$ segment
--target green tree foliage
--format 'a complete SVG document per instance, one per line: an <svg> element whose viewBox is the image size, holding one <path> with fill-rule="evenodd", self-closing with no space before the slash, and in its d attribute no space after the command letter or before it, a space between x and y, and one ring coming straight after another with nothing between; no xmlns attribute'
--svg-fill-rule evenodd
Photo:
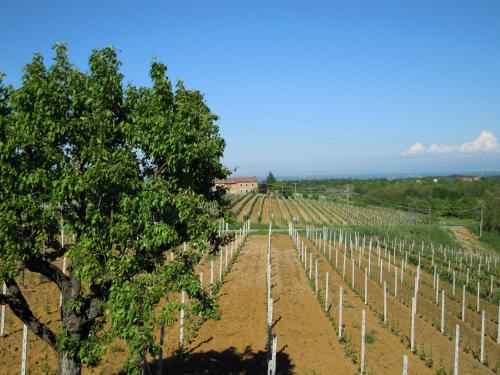
<svg viewBox="0 0 500 375"><path fill-rule="evenodd" d="M275 177L274 176L271 171L270 171L267 176L265 181L266 185L267 183L268 189L272 189L273 187L273 185L275 185L277 181Z"/></svg>
<svg viewBox="0 0 500 375"><path fill-rule="evenodd" d="M144 353L156 354L158 350L153 331L157 325L174 322L179 306L177 292L186 290L194 313L212 317L217 315L214 302L200 284L194 268L203 254L216 252L228 239L217 237L216 219L222 216L227 204L222 191L213 189L213 179L227 177L228 171L220 162L225 145L214 122L216 117L205 104L202 95L178 82L175 91L166 75L166 67L156 61L150 65L151 87L124 86L116 51L112 48L92 51L88 73L81 72L69 62L65 45L56 45L54 63L48 68L38 53L24 69L21 88L15 89L0 83L0 276L7 284L7 294L0 297L30 329L59 353L60 374L79 374L82 365L95 366L108 345L116 336L125 341L131 350L126 366L127 371L136 372ZM61 327L59 332L54 332L34 315L15 279L21 268L43 275L58 286L62 294ZM61 219L75 235L76 241L61 247L59 238ZM69 265L65 275L53 262L66 254ZM165 259L170 251L176 255L173 261ZM190 242L186 251L181 245Z"/></svg>

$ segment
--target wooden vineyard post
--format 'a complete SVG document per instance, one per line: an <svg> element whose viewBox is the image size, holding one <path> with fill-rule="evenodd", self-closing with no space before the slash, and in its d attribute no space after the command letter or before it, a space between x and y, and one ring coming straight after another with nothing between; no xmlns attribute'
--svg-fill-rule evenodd
<svg viewBox="0 0 500 375"><path fill-rule="evenodd" d="M343 287L340 287L339 296L339 320L338 335L339 339L342 338L343 332L343 327L342 329L343 321L342 323L343 305Z"/></svg>
<svg viewBox="0 0 500 375"><path fill-rule="evenodd" d="M326 272L325 279L325 312L328 313L328 306L329 288L329 276L328 272Z"/></svg>
<svg viewBox="0 0 500 375"><path fill-rule="evenodd" d="M413 353L415 349L415 318L416 310L415 301L415 297L412 297L411 319L411 324L410 343L410 348Z"/></svg>
<svg viewBox="0 0 500 375"><path fill-rule="evenodd" d="M445 291L443 288L441 293L442 297L441 306L441 334L444 334L445 322Z"/></svg>
<svg viewBox="0 0 500 375"><path fill-rule="evenodd" d="M365 336L366 326L365 315L365 311L363 308L362 313L362 317L361 338L361 345L360 362L361 374L365 374Z"/></svg>
<svg viewBox="0 0 500 375"><path fill-rule="evenodd" d="M408 375L408 359L407 355L404 355L403 358L403 369L402 374L404 375Z"/></svg>
<svg viewBox="0 0 500 375"><path fill-rule="evenodd" d="M27 343L28 336L28 328L26 324L24 324L23 327L22 349L22 358L21 371L21 375L25 375L26 373L27 352L28 341Z"/></svg>
<svg viewBox="0 0 500 375"><path fill-rule="evenodd" d="M364 304L366 305L368 301L368 271L366 267L365 268L365 272L364 277L365 275L364 284Z"/></svg>
<svg viewBox="0 0 500 375"><path fill-rule="evenodd" d="M0 325L0 336L1 338L4 334L5 319L6 309L6 305L2 304L1 308ZM6 295L6 285L4 281L2 281L3 286L2 287L2 294Z"/></svg>
<svg viewBox="0 0 500 375"><path fill-rule="evenodd" d="M201 285L202 287L203 285L203 272L200 272L199 280Z"/></svg>
<svg viewBox="0 0 500 375"><path fill-rule="evenodd" d="M383 288L384 292L384 306L383 313L384 325L388 324L387 323L387 286L385 280L384 282Z"/></svg>
<svg viewBox="0 0 500 375"><path fill-rule="evenodd" d="M338 248L334 246L335 248L335 268L338 269Z"/></svg>
<svg viewBox="0 0 500 375"><path fill-rule="evenodd" d="M460 325L456 324L455 341L454 361L454 366L453 375L458 375L459 361L459 338L460 334L459 330L459 326Z"/></svg>
<svg viewBox="0 0 500 375"><path fill-rule="evenodd" d="M463 287L462 300L462 314L461 319L463 323L465 320L465 296L466 298L465 290L466 287L464 283Z"/></svg>
<svg viewBox="0 0 500 375"><path fill-rule="evenodd" d="M183 291L181 291L181 301L180 320L180 344L181 348L183 347L184 343L184 319L185 313L184 308L185 296L185 292Z"/></svg>
<svg viewBox="0 0 500 375"><path fill-rule="evenodd" d="M486 311L482 310L481 323L481 328L480 347L480 362L483 363L484 361L484 346L485 326L485 312Z"/></svg>

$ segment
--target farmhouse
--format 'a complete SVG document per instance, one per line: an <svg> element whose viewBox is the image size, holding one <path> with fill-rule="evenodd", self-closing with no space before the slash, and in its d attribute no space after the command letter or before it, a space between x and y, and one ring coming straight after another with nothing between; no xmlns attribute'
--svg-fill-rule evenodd
<svg viewBox="0 0 500 375"><path fill-rule="evenodd" d="M221 186L226 188L229 193L234 194L242 194L246 193L250 191L257 191L258 185L257 179L254 175L249 177L238 177L219 180L214 180L215 186Z"/></svg>

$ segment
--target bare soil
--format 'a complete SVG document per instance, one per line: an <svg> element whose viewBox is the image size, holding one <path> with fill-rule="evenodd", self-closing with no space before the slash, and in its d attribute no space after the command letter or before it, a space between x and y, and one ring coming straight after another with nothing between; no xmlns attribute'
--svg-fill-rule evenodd
<svg viewBox="0 0 500 375"><path fill-rule="evenodd" d="M422 313L427 309L427 314L433 313L435 309L426 302L421 296L418 301L418 311L416 321L416 344L419 353L425 351L428 356L431 352L434 363L433 368L438 369L441 361L447 373L452 365L454 355L454 339L443 335L432 325L432 321L423 317ZM404 336L406 346L409 341L410 333L410 315L411 310L409 304L403 304L399 299L395 299L391 293L390 286L388 286L387 304L388 312L388 330L392 325L400 338ZM467 333L462 331L461 336L460 365L460 373L467 374L486 374L491 373L491 369L486 366L480 364L478 360L474 358L472 352L478 349L473 347L469 353L463 352ZM375 257L372 257L372 278L368 278L369 304L379 312L383 312L383 290L378 283L379 271ZM355 256L355 288L360 296L364 296L364 269L367 265L366 259L362 259L362 265L358 269L358 258ZM352 278L352 267L351 260L347 256L346 269L346 274L344 285L350 287ZM339 250L339 266L337 272L341 280L343 254ZM412 355L409 359L411 363L419 361L418 356ZM384 273L383 278L389 283L394 277L388 276ZM332 255L332 264L330 268L334 270L334 255ZM403 292L398 288L398 297ZM321 253L313 247L316 254ZM309 246L314 246L310 241ZM391 347L391 352L396 348Z"/></svg>
<svg viewBox="0 0 500 375"><path fill-rule="evenodd" d="M355 374L356 366L344 355L342 347L339 343L331 323L322 310L307 283L291 241L285 234L272 237L273 259L273 287L275 331L278 337L278 346L280 353L285 353L289 359L291 373L298 374ZM286 368L286 364L278 362L278 369Z"/></svg>
<svg viewBox="0 0 500 375"><path fill-rule="evenodd" d="M409 374L434 374L435 370L428 368L417 356L412 354L406 344L401 342L400 337L391 333L390 329L386 326L376 310L369 305L365 305L363 300L358 297L351 288L351 273L352 265L350 259L346 264L346 271L349 271L344 281L341 274L337 273L327 260L329 255L328 248L325 255L314 246L312 242L305 240L308 250L313 252L313 259L318 258L319 278L319 293L323 296L325 292L325 272L329 272L329 300L333 302L331 312L337 323L339 319L339 289L341 285L344 291L343 302L344 309L343 318L344 328L346 336L358 353L358 360L361 343L361 322L362 310L365 310L366 318L366 333L369 337L365 345L366 355L366 367L367 373L382 374L400 374L402 370L403 356L407 355L409 359ZM375 294L375 286L369 285L369 301L381 296ZM391 310L391 315L395 316L397 313ZM362 279L358 279L358 286Z"/></svg>
<svg viewBox="0 0 500 375"><path fill-rule="evenodd" d="M238 257L231 272L224 281L220 291L220 297L219 306L221 314L221 319L217 321L208 321L203 324L194 340L189 346L183 357L169 360L170 367L166 371L170 374L228 374L251 373L264 373L266 368L266 342L267 338L266 327L266 293L265 280L267 236L252 236L246 244L242 254Z"/></svg>

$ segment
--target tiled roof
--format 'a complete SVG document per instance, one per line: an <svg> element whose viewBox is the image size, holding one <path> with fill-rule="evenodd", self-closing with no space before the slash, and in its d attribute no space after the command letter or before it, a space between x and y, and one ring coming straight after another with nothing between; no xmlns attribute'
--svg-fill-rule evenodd
<svg viewBox="0 0 500 375"><path fill-rule="evenodd" d="M246 183L257 183L257 178L254 176L249 176L247 177L237 177L224 179L218 180L214 180L215 184L227 184Z"/></svg>

